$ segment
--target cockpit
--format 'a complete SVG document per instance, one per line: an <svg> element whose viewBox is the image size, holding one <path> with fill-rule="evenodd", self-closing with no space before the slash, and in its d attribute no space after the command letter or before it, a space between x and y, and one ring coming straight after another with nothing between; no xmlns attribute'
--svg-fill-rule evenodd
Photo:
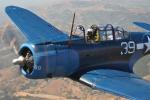
<svg viewBox="0 0 150 100"><path fill-rule="evenodd" d="M110 24L108 24L105 26L92 25L89 29L85 30L85 29L82 25L78 25L75 30L75 35L85 39L86 42L89 43L97 43L101 41L107 41L116 40L120 40L128 38L128 32L124 30L124 29L120 27L115 27L115 28Z"/></svg>

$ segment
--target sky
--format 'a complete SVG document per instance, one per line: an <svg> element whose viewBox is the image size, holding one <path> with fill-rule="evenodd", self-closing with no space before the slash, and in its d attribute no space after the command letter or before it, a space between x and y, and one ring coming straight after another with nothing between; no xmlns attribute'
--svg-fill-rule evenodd
<svg viewBox="0 0 150 100"><path fill-rule="evenodd" d="M13 5L25 7L32 6L41 6L54 4L63 1L61 0L0 0L0 9L1 11L5 9L6 6Z"/></svg>
<svg viewBox="0 0 150 100"><path fill-rule="evenodd" d="M6 17L8 22L8 19L5 13L5 7L12 5L19 6L25 8L34 12L40 16L45 18L47 20L48 18L48 21L58 25L59 27L64 26L62 27L67 26L66 24L70 23L72 19L72 14L75 10L77 14L76 20L78 18L80 18L76 21L78 21L82 24L89 25L93 24L97 24L101 23L103 24L110 23L116 25L119 23L119 25L123 23L132 23L132 21L141 21L150 22L150 9L149 11L150 4L150 0L0 0L0 26L4 24L5 22ZM63 25L59 26L61 25L59 24L65 24ZM74 2L69 2L72 1Z"/></svg>

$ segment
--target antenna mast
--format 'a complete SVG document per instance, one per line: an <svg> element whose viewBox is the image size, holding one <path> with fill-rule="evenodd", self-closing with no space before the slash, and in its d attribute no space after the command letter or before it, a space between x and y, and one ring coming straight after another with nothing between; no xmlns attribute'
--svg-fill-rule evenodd
<svg viewBox="0 0 150 100"><path fill-rule="evenodd" d="M73 32L74 25L75 19L75 11L74 13L72 23L72 25L70 35L69 45L71 45L71 40Z"/></svg>

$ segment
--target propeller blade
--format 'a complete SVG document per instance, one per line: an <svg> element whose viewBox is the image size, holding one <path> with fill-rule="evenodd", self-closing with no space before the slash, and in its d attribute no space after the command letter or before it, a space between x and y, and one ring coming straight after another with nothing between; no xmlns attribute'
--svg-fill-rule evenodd
<svg viewBox="0 0 150 100"><path fill-rule="evenodd" d="M17 57L19 58L13 59L12 63L15 65L24 65L25 60L26 59L22 56Z"/></svg>

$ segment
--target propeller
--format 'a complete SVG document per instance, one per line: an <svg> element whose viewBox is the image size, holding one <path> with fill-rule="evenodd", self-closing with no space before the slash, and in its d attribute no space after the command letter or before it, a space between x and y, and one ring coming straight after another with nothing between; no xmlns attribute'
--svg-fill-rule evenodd
<svg viewBox="0 0 150 100"><path fill-rule="evenodd" d="M17 57L19 58L13 59L12 63L15 65L19 65L23 66L24 64L25 58L22 56Z"/></svg>
<svg viewBox="0 0 150 100"><path fill-rule="evenodd" d="M15 65L19 65L21 70L22 68L24 70L26 74L31 74L33 70L34 62L34 60L31 52L29 50L25 52L24 55L22 55L12 61L13 64Z"/></svg>

